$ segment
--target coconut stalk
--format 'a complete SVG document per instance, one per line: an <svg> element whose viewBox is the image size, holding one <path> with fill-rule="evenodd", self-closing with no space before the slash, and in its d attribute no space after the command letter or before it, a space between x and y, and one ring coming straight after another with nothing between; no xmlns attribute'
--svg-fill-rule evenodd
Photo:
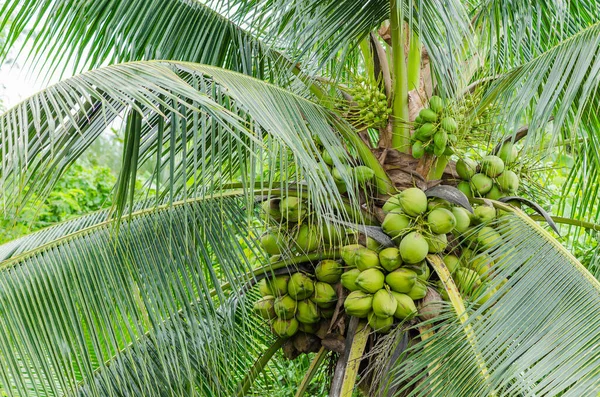
<svg viewBox="0 0 600 397"><path fill-rule="evenodd" d="M306 391L310 383L327 354L327 350L322 346L319 351L314 358L297 391L294 397L302 397Z"/></svg>
<svg viewBox="0 0 600 397"><path fill-rule="evenodd" d="M420 86L421 56L422 50L420 41L416 33L412 32L410 43L408 58L408 90L418 90Z"/></svg>
<svg viewBox="0 0 600 397"><path fill-rule="evenodd" d="M408 80L407 67L405 61L404 40L404 18L402 9L397 7L397 0L390 0L391 9L390 16L390 32L392 44L393 56L392 68L393 72L393 85L392 122L392 147L400 152L408 153L410 145L410 131L407 124L409 119L408 102Z"/></svg>

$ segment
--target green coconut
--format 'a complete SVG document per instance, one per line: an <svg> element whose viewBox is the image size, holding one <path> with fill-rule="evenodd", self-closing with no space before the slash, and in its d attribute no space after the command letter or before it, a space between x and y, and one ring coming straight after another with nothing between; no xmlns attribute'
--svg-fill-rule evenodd
<svg viewBox="0 0 600 397"><path fill-rule="evenodd" d="M341 283L344 287L345 288L351 291L355 291L359 290L359 288L356 284L356 279L361 272L360 270L356 269L352 269L343 273L341 277Z"/></svg>
<svg viewBox="0 0 600 397"><path fill-rule="evenodd" d="M425 150L422 142L418 140L413 143L412 148L412 155L415 159L419 159L422 158L425 153Z"/></svg>
<svg viewBox="0 0 600 397"><path fill-rule="evenodd" d="M365 247L364 247L356 251L355 260L355 264L357 268L361 271L371 268L375 268L379 267L379 256L377 252Z"/></svg>
<svg viewBox="0 0 600 397"><path fill-rule="evenodd" d="M428 244L428 253L439 253L443 252L446 248L448 244L448 242L446 234L435 234L424 237Z"/></svg>
<svg viewBox="0 0 600 397"><path fill-rule="evenodd" d="M421 269L424 269L420 272L421 273L417 272L417 279L423 281L427 281L429 278L431 274L430 268L429 267L426 262L425 260L422 264Z"/></svg>
<svg viewBox="0 0 600 397"><path fill-rule="evenodd" d="M419 112L419 116L421 117L423 121L432 123L437 121L438 119L438 114L434 111L433 110L424 108Z"/></svg>
<svg viewBox="0 0 600 397"><path fill-rule="evenodd" d="M489 192L492 188L493 184L493 180L485 174L481 173L477 173L471 178L470 185L471 191L480 196L483 196Z"/></svg>
<svg viewBox="0 0 600 397"><path fill-rule="evenodd" d="M411 299L416 301L417 300L424 298L427 293L427 287L425 283L421 280L417 279L413 287L407 294Z"/></svg>
<svg viewBox="0 0 600 397"><path fill-rule="evenodd" d="M323 223L321 229L321 235L323 238L324 242L333 245L337 245L343 240L346 235L344 229L333 224L329 223Z"/></svg>
<svg viewBox="0 0 600 397"><path fill-rule="evenodd" d="M311 224L306 223L301 225L295 237L295 244L298 249L302 252L311 252L315 250L320 247L321 239L320 235L319 230L316 226Z"/></svg>
<svg viewBox="0 0 600 397"><path fill-rule="evenodd" d="M467 181L470 180L473 175L475 175L477 167L477 162L470 159L467 158L463 159L459 159L456 163L456 170L460 178Z"/></svg>
<svg viewBox="0 0 600 397"><path fill-rule="evenodd" d="M509 164L514 162L518 157L518 151L516 147L510 142L505 142L501 147L501 148L498 153L498 157L502 159L505 164Z"/></svg>
<svg viewBox="0 0 600 397"><path fill-rule="evenodd" d="M442 128L449 133L455 132L458 128L458 125L456 121L453 117L445 117L441 120L441 124L440 122Z"/></svg>
<svg viewBox="0 0 600 397"><path fill-rule="evenodd" d="M465 209L461 207L453 207L451 211L455 218L456 222L455 229L454 227L454 232L460 234L465 232L469 228L471 220L470 217L470 213Z"/></svg>
<svg viewBox="0 0 600 397"><path fill-rule="evenodd" d="M443 260L450 273L452 273L457 269L459 268L460 264L459 258L456 255L450 254L443 256Z"/></svg>
<svg viewBox="0 0 600 397"><path fill-rule="evenodd" d="M366 240L366 247L369 249L378 253L383 249L383 247L378 241L371 237L367 237Z"/></svg>
<svg viewBox="0 0 600 397"><path fill-rule="evenodd" d="M496 210L495 208L487 205L480 205L474 209L474 215L477 221L481 223L490 222L495 219L497 215Z"/></svg>
<svg viewBox="0 0 600 397"><path fill-rule="evenodd" d="M381 333L385 333L389 332L392 326L394 321L393 317L387 317L383 318L378 316L373 312L368 315L368 325L372 328L374 332Z"/></svg>
<svg viewBox="0 0 600 397"><path fill-rule="evenodd" d="M321 260L317 265L315 269L315 275L318 280L324 282L332 284L338 282L343 272L343 268L341 264L334 260Z"/></svg>
<svg viewBox="0 0 600 397"><path fill-rule="evenodd" d="M337 301L337 295L334 289L330 284L323 282L316 282L314 292L310 299L314 302L321 308L328 308L333 306Z"/></svg>
<svg viewBox="0 0 600 397"><path fill-rule="evenodd" d="M393 316L396 310L397 306L397 302L391 292L383 288L376 292L373 296L372 307L373 313L380 317L388 317Z"/></svg>
<svg viewBox="0 0 600 397"><path fill-rule="evenodd" d="M406 263L411 264L415 264L420 262L424 260L427 255L429 250L429 246L426 240L420 233L416 232L412 232L403 237L400 243L399 249L402 260Z"/></svg>
<svg viewBox="0 0 600 397"><path fill-rule="evenodd" d="M277 276L271 280L266 280L272 295L277 296L282 296L287 294L287 288L290 276L286 275Z"/></svg>
<svg viewBox="0 0 600 397"><path fill-rule="evenodd" d="M444 130L438 130L434 135L433 141L436 148L443 152L445 149L448 142L448 133Z"/></svg>
<svg viewBox="0 0 600 397"><path fill-rule="evenodd" d="M295 318L287 319L278 318L273 321L272 326L274 333L280 337L284 338L288 338L296 334L299 326L299 322Z"/></svg>
<svg viewBox="0 0 600 397"><path fill-rule="evenodd" d="M518 189L519 185L519 178L515 172L509 170L505 170L502 174L497 177L497 182L502 191L511 193L515 193Z"/></svg>
<svg viewBox="0 0 600 397"><path fill-rule="evenodd" d="M302 202L299 198L290 196L285 198L281 200L280 205L280 211L283 217L290 221L296 222L300 220L304 217L306 209L306 204L302 203Z"/></svg>
<svg viewBox="0 0 600 397"><path fill-rule="evenodd" d="M293 274L290 278L288 285L288 293L293 299L300 300L306 299L312 295L314 291L314 286L313 282L309 277L302 273L298 272Z"/></svg>
<svg viewBox="0 0 600 397"><path fill-rule="evenodd" d="M302 300L297 303L296 316L297 320L303 323L309 324L313 324L319 322L321 317L317 304L310 300L306 299L307 300Z"/></svg>
<svg viewBox="0 0 600 397"><path fill-rule="evenodd" d="M493 200L498 200L504 196L503 192L501 190L498 186L498 185L494 183L491 190L484 196L487 198Z"/></svg>
<svg viewBox="0 0 600 397"><path fill-rule="evenodd" d="M402 261L399 250L394 247L390 247L382 250L379 254L379 261L381 266L388 272L390 272L398 268L402 265Z"/></svg>
<svg viewBox="0 0 600 397"><path fill-rule="evenodd" d="M265 278L263 278L257 283L261 296L265 297L266 296L273 295L273 294L267 281Z"/></svg>
<svg viewBox="0 0 600 397"><path fill-rule="evenodd" d="M450 203L443 199L437 197L428 201L428 210L431 211L437 208L444 208L449 210L452 208L451 207Z"/></svg>
<svg viewBox="0 0 600 397"><path fill-rule="evenodd" d="M323 161L330 166L334 166L334 162L333 158L335 157L340 163L345 163L347 158L347 152L343 148L339 147L333 147L328 150L323 150L322 155Z"/></svg>
<svg viewBox="0 0 600 397"><path fill-rule="evenodd" d="M349 266L355 266L355 258L357 251L365 247L359 244L351 244L342 247L341 250L340 254L345 264Z"/></svg>
<svg viewBox="0 0 600 397"><path fill-rule="evenodd" d="M504 170L505 165L501 158L497 156L491 155L487 155L489 156L484 156L481 162L481 171L489 177L494 178L501 174Z"/></svg>
<svg viewBox="0 0 600 397"><path fill-rule="evenodd" d="M476 304L481 305L485 304L497 291L497 288L493 288L484 284L484 286L477 289L474 293L473 299Z"/></svg>
<svg viewBox="0 0 600 397"><path fill-rule="evenodd" d="M464 268L460 268L454 273L454 278L459 288L463 293L470 294L478 288L481 284L481 280L478 274L474 271L470 269Z"/></svg>
<svg viewBox="0 0 600 397"><path fill-rule="evenodd" d="M477 234L476 240L478 244L482 247L482 249L486 250L499 245L502 241L502 238L499 232L494 229L490 227L483 227Z"/></svg>
<svg viewBox="0 0 600 397"><path fill-rule="evenodd" d="M378 290L382 288L384 283L385 277L383 273L379 270L375 268L370 268L361 272L357 277L355 283L362 291L373 294Z"/></svg>
<svg viewBox="0 0 600 397"><path fill-rule="evenodd" d="M413 316L417 313L417 309L413 300L409 296L405 294L392 291L392 295L393 295L397 302L397 307L393 317L403 320L409 318Z"/></svg>
<svg viewBox="0 0 600 397"><path fill-rule="evenodd" d="M417 279L417 273L413 270L406 268L399 268L388 274L385 278L386 283L393 291L403 293L408 293L413 287Z"/></svg>
<svg viewBox="0 0 600 397"><path fill-rule="evenodd" d="M281 234L268 232L263 234L260 241L261 246L266 253L270 255L277 255L282 253L286 246L286 242Z"/></svg>
<svg viewBox="0 0 600 397"><path fill-rule="evenodd" d="M400 195L398 194L389 198L384 204L382 208L382 209L386 214L392 212L401 212L402 208L400 202Z"/></svg>
<svg viewBox="0 0 600 397"><path fill-rule="evenodd" d="M468 266L473 270L477 272L481 279L485 279L490 275L491 268L494 264L494 260L490 255L486 253L482 253L474 257L469 261Z"/></svg>
<svg viewBox="0 0 600 397"><path fill-rule="evenodd" d="M275 221L279 221L282 219L282 215L279 206L280 199L270 199L265 201L261 204L261 208L264 214L270 219Z"/></svg>
<svg viewBox="0 0 600 397"><path fill-rule="evenodd" d="M375 172L370 168L366 166L358 166L353 168L353 172L356 179L359 184L362 185L372 180L375 176Z"/></svg>
<svg viewBox="0 0 600 397"><path fill-rule="evenodd" d="M461 191L467 198L472 198L473 196L473 192L472 192L470 183L466 181L462 181L457 184L457 189Z"/></svg>
<svg viewBox="0 0 600 397"><path fill-rule="evenodd" d="M265 319L272 319L276 317L276 313L274 309L275 296L267 295L255 302L253 308L255 312Z"/></svg>
<svg viewBox="0 0 600 397"><path fill-rule="evenodd" d="M405 234L410 230L412 219L408 216L402 213L388 213L385 217L382 226L383 231L388 235L393 238L400 237Z"/></svg>
<svg viewBox="0 0 600 397"><path fill-rule="evenodd" d="M274 300L274 308L275 312L279 318L287 319L295 317L297 306L297 302L293 298L288 295L284 295L286 296L279 297Z"/></svg>
<svg viewBox="0 0 600 397"><path fill-rule="evenodd" d="M427 222L432 232L436 234L444 234L448 233L454 229L456 225L457 221L452 212L447 209L443 208L435 208L428 214L427 218Z"/></svg>
<svg viewBox="0 0 600 397"><path fill-rule="evenodd" d="M344 307L345 311L348 315L357 317L362 318L366 318L371 311L372 307L373 295L366 293L362 291L354 291L349 294L344 302Z"/></svg>
<svg viewBox="0 0 600 397"><path fill-rule="evenodd" d="M434 95L429 100L429 108L433 111L437 113L441 113L444 109L444 102L442 98Z"/></svg>
<svg viewBox="0 0 600 397"><path fill-rule="evenodd" d="M434 124L430 123L425 123L415 131L414 138L418 140L419 141L425 141L436 132L436 127Z"/></svg>
<svg viewBox="0 0 600 397"><path fill-rule="evenodd" d="M423 191L417 188L408 188L400 193L400 203L404 211L407 215L415 217L426 212L428 202L427 197Z"/></svg>

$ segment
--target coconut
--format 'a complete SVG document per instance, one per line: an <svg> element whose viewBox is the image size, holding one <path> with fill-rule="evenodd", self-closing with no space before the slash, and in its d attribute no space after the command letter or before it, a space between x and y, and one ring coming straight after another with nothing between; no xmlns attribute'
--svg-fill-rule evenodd
<svg viewBox="0 0 600 397"><path fill-rule="evenodd" d="M344 302L345 312L349 315L361 318L366 318L372 308L373 295L365 293L361 291L354 291L349 294Z"/></svg>
<svg viewBox="0 0 600 397"><path fill-rule="evenodd" d="M357 181L360 185L363 185L373 179L375 175L375 172L370 168L366 166L358 166L353 169L353 171L354 175Z"/></svg>
<svg viewBox="0 0 600 397"><path fill-rule="evenodd" d="M482 158L481 164L481 171L489 177L494 178L501 174L504 170L504 163L501 158L493 155L489 155Z"/></svg>
<svg viewBox="0 0 600 397"><path fill-rule="evenodd" d="M327 319L331 319L333 316L335 312L335 307L330 307L332 308L320 308L320 310L322 318Z"/></svg>
<svg viewBox="0 0 600 397"><path fill-rule="evenodd" d="M298 249L302 252L311 252L315 250L320 247L321 237L318 229L315 225L304 223L306 224L301 225L296 235L295 240L295 244Z"/></svg>
<svg viewBox="0 0 600 397"><path fill-rule="evenodd" d="M388 213L385 217L382 226L383 231L388 235L393 238L400 237L410 231L411 218L404 214L400 213Z"/></svg>
<svg viewBox="0 0 600 397"><path fill-rule="evenodd" d="M261 296L265 297L273 294L265 278L263 278L257 283Z"/></svg>
<svg viewBox="0 0 600 397"><path fill-rule="evenodd" d="M278 318L273 321L272 326L274 333L280 337L285 338L291 337L298 331L299 323L295 318L287 319Z"/></svg>
<svg viewBox="0 0 600 397"><path fill-rule="evenodd" d="M429 100L429 108L433 111L437 113L441 113L443 111L444 107L444 102L442 98L434 95Z"/></svg>
<svg viewBox="0 0 600 397"><path fill-rule="evenodd" d="M399 249L402 260L406 263L411 264L415 264L420 262L424 260L429 250L429 246L426 240L420 233L416 232L411 232L403 238L400 244Z"/></svg>
<svg viewBox="0 0 600 397"><path fill-rule="evenodd" d="M448 141L448 135L446 131L444 130L438 130L434 135L433 141L436 148L440 150L442 153L445 149Z"/></svg>
<svg viewBox="0 0 600 397"><path fill-rule="evenodd" d="M497 288L493 288L489 286L484 284L485 285L477 289L478 290L474 292L473 300L474 300L476 304L481 305L485 304L497 291Z"/></svg>
<svg viewBox="0 0 600 397"><path fill-rule="evenodd" d="M394 212L401 212L402 210L400 202L400 193L389 198L384 204L382 208L382 209L385 213Z"/></svg>
<svg viewBox="0 0 600 397"><path fill-rule="evenodd" d="M346 193L347 191L347 186L342 182L335 181L335 184L337 188L339 193L342 194Z"/></svg>
<svg viewBox="0 0 600 397"><path fill-rule="evenodd" d="M379 270L375 268L370 268L361 272L357 277L354 283L363 291L371 294L382 288L384 283L385 277L383 273Z"/></svg>
<svg viewBox="0 0 600 397"><path fill-rule="evenodd" d="M492 179L486 175L482 173L477 173L471 178L470 185L472 192L480 196L482 196L489 192L492 189L493 183Z"/></svg>
<svg viewBox="0 0 600 397"><path fill-rule="evenodd" d="M419 112L419 116L421 117L423 121L433 123L437 121L438 119L438 114L434 111L433 110L424 108Z"/></svg>
<svg viewBox="0 0 600 397"><path fill-rule="evenodd" d="M344 262L349 266L355 266L355 260L356 252L360 249L364 248L362 245L358 244L350 244L352 245L347 245L342 247L341 249L341 253L340 254Z"/></svg>
<svg viewBox="0 0 600 397"><path fill-rule="evenodd" d="M428 210L431 211L435 209L436 208L444 208L450 210L451 207L450 204L445 200L437 197L433 199L428 201Z"/></svg>
<svg viewBox="0 0 600 397"><path fill-rule="evenodd" d="M342 228L330 223L324 223L321 228L321 234L323 238L324 242L333 245L337 245L343 240L346 235L345 231Z"/></svg>
<svg viewBox="0 0 600 397"><path fill-rule="evenodd" d="M277 296L282 296L287 294L287 287L289 280L290 276L286 275L277 276L271 280L266 280L272 295Z"/></svg>
<svg viewBox="0 0 600 397"><path fill-rule="evenodd" d="M494 183L491 189L485 196L487 198L493 200L498 200L504 196L504 195L498 185Z"/></svg>
<svg viewBox="0 0 600 397"><path fill-rule="evenodd" d="M299 322L299 326L298 329L299 331L311 334L315 334L318 330L319 329L320 323L307 324L305 323Z"/></svg>
<svg viewBox="0 0 600 397"><path fill-rule="evenodd" d="M423 281L427 281L429 278L431 274L430 268L429 267L425 261L424 260L422 267L422 272L420 273L417 272L417 279Z"/></svg>
<svg viewBox="0 0 600 397"><path fill-rule="evenodd" d="M273 296L267 295L255 302L253 308L255 312L265 319L272 319L276 317L276 313L274 309L274 305L275 297Z"/></svg>
<svg viewBox="0 0 600 397"><path fill-rule="evenodd" d="M507 170L497 177L498 184L502 190L506 192L513 193L517 191L519 186L519 178L515 172Z"/></svg>
<svg viewBox="0 0 600 397"><path fill-rule="evenodd" d="M458 125L456 121L453 117L446 117L441 120L441 124L440 122L442 128L449 133L455 132L458 128Z"/></svg>
<svg viewBox="0 0 600 397"><path fill-rule="evenodd" d="M414 135L413 137L419 141L427 141L431 135L432 136L435 133L436 129L435 125L431 123L424 123L423 125L416 130Z"/></svg>
<svg viewBox="0 0 600 397"><path fill-rule="evenodd" d="M385 333L389 332L392 326L394 321L393 317L387 317L383 318L378 316L373 312L368 315L368 324L375 332L380 333Z"/></svg>
<svg viewBox="0 0 600 397"><path fill-rule="evenodd" d="M415 305L413 300L407 295L403 293L400 293L392 291L392 295L393 295L397 302L396 310L393 316L401 320L412 317L413 315L417 313L417 309Z"/></svg>
<svg viewBox="0 0 600 397"><path fill-rule="evenodd" d="M369 249L378 253L383 249L382 245L376 240L370 237L367 237L366 240L366 247Z"/></svg>
<svg viewBox="0 0 600 397"><path fill-rule="evenodd" d="M373 295L372 308L374 314L380 317L388 317L393 316L396 310L397 306L397 302L391 292L385 289L380 289Z"/></svg>
<svg viewBox="0 0 600 397"><path fill-rule="evenodd" d="M444 208L436 208L430 212L427 217L427 222L432 232L436 234L444 234L448 233L454 229L457 221L452 212Z"/></svg>
<svg viewBox="0 0 600 397"><path fill-rule="evenodd" d="M481 245L482 249L486 250L499 245L502 241L501 235L494 229L490 227L483 227L477 234L477 243Z"/></svg>
<svg viewBox="0 0 600 397"><path fill-rule="evenodd" d="M280 221L282 217L279 206L279 199L270 199L262 202L261 208L263 212L269 219L276 221Z"/></svg>
<svg viewBox="0 0 600 397"><path fill-rule="evenodd" d="M378 253L370 249L364 247L356 251L355 262L357 268L361 271L371 268L375 268L379 267L379 257Z"/></svg>
<svg viewBox="0 0 600 397"><path fill-rule="evenodd" d="M422 142L417 140L413 143L412 148L412 156L416 159L420 159L425 154L425 150Z"/></svg>
<svg viewBox="0 0 600 397"><path fill-rule="evenodd" d="M343 148L339 147L333 147L328 150L323 150L322 155L323 161L330 166L334 166L334 162L333 158L335 157L340 163L345 163L347 159L347 153Z"/></svg>
<svg viewBox="0 0 600 397"><path fill-rule="evenodd" d="M355 291L359 289L359 288L356 284L356 279L361 272L360 270L356 269L352 269L345 272L341 275L341 284L347 289L351 291Z"/></svg>
<svg viewBox="0 0 600 397"><path fill-rule="evenodd" d="M296 317L298 321L308 324L316 323L320 321L320 315L319 310L317 304L307 299L306 300L302 300L297 303Z"/></svg>
<svg viewBox="0 0 600 397"><path fill-rule="evenodd" d="M413 270L405 268L399 268L390 273L385 277L385 281L393 291L403 293L408 293L413 287L416 281L417 277L417 273Z"/></svg>
<svg viewBox="0 0 600 397"><path fill-rule="evenodd" d="M280 203L280 209L282 216L288 220L295 222L300 220L304 217L306 209L306 204L303 204L299 198L295 197L287 197L282 199Z"/></svg>
<svg viewBox="0 0 600 397"><path fill-rule="evenodd" d="M428 245L428 253L438 253L442 252L447 248L448 242L446 234L439 234L435 235L426 236L425 239Z"/></svg>
<svg viewBox="0 0 600 397"><path fill-rule="evenodd" d="M444 255L443 260L450 273L453 273L460 265L459 261L460 262L458 257L452 254L449 254L445 256Z"/></svg>
<svg viewBox="0 0 600 397"><path fill-rule="evenodd" d="M510 142L505 142L501 147L501 148L498 153L498 157L502 159L505 164L509 164L513 162L517 159L518 155L518 151L514 145Z"/></svg>
<svg viewBox="0 0 600 397"><path fill-rule="evenodd" d="M274 308L275 312L279 318L288 319L294 317L296 313L297 306L297 302L293 298L288 295L284 295L286 296L279 297L274 300Z"/></svg>
<svg viewBox="0 0 600 397"><path fill-rule="evenodd" d="M260 244L264 251L270 255L276 255L281 254L284 249L285 249L286 243L281 235L279 234L267 232L267 233L263 234L261 238Z"/></svg>
<svg viewBox="0 0 600 397"><path fill-rule="evenodd" d="M495 208L490 206L484 205L480 205L474 209L474 215L477 221L481 223L491 222L492 220L496 218L497 213Z"/></svg>
<svg viewBox="0 0 600 397"><path fill-rule="evenodd" d="M343 272L342 265L338 262L334 260L321 260L317 265L315 269L315 275L318 280L323 282L332 284L338 282Z"/></svg>
<svg viewBox="0 0 600 397"><path fill-rule="evenodd" d="M297 300L301 300L305 299L309 297L313 294L314 290L314 286L312 280L308 277L302 273L297 273L293 274L290 278L288 285L288 295Z"/></svg>
<svg viewBox="0 0 600 397"><path fill-rule="evenodd" d="M481 279L485 279L490 275L491 268L494 264L493 258L487 253L482 253L472 258L468 264L468 267L477 272Z"/></svg>
<svg viewBox="0 0 600 397"><path fill-rule="evenodd" d="M472 198L473 196L473 192L472 192L470 183L466 181L462 181L458 183L457 188L459 190L468 198Z"/></svg>
<svg viewBox="0 0 600 397"><path fill-rule="evenodd" d="M427 197L423 191L417 188L408 188L400 193L400 202L403 210L407 215L415 217L427 211Z"/></svg>
<svg viewBox="0 0 600 397"><path fill-rule="evenodd" d="M481 284L481 280L476 272L470 269L464 268L460 268L455 272L454 278L459 288L463 293L470 294L478 288Z"/></svg>
<svg viewBox="0 0 600 397"><path fill-rule="evenodd" d="M417 279L413 287L407 294L411 299L415 301L424 298L427 292L427 287L425 283L421 280Z"/></svg>
<svg viewBox="0 0 600 397"><path fill-rule="evenodd" d="M456 164L456 170L460 178L467 181L471 179L471 178L476 172L477 166L477 162L470 159L467 158L463 159L459 159Z"/></svg>
<svg viewBox="0 0 600 397"><path fill-rule="evenodd" d="M450 299L446 289L445 289L444 285L441 280L438 280L435 284L437 289L436 291L444 301L450 301ZM427 299L427 295L425 299L426 300Z"/></svg>
<svg viewBox="0 0 600 397"><path fill-rule="evenodd" d="M460 234L464 232L469 228L470 224L470 213L465 209L461 207L453 207L451 211L455 218L456 222L454 230L455 233Z"/></svg>
<svg viewBox="0 0 600 397"><path fill-rule="evenodd" d="M312 297L310 297L310 300L317 304L319 307L326 308L332 307L336 303L337 299L337 295L334 289L330 284L323 282L315 282L315 290Z"/></svg>
<svg viewBox="0 0 600 397"><path fill-rule="evenodd" d="M400 253L398 249L394 247L389 247L391 248L386 248L382 250L379 254L379 261L381 266L388 272L390 272L398 268L402 265L402 261L400 255Z"/></svg>

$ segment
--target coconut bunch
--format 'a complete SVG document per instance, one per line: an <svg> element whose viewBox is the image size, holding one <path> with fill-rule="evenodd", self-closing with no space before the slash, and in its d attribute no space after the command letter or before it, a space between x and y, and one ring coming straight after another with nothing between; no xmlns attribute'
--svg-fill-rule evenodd
<svg viewBox="0 0 600 397"><path fill-rule="evenodd" d="M340 193L346 193L348 189L343 178L343 174L350 175L352 176L359 186L364 187L375 178L375 172L369 167L362 165L351 165L345 160L347 159L345 149L341 148L331 148L329 151L324 149L321 153L322 161L321 166L327 168L331 174ZM343 170L334 164L333 155L342 162L341 166Z"/></svg>
<svg viewBox="0 0 600 397"><path fill-rule="evenodd" d="M358 106L358 115L354 123L363 126L377 128L381 128L386 126L388 122L388 118L392 111L388 106L388 102L385 93L381 91L376 83L365 79L360 76L356 78L356 83L351 93L350 93Z"/></svg>
<svg viewBox="0 0 600 397"><path fill-rule="evenodd" d="M503 144L497 155L487 155L479 162L467 158L458 160L456 164L456 169L457 173L462 180L458 183L457 187L468 197L483 197L495 200L510 195L514 195L519 188L520 178L515 172L509 169L518 157L518 151L511 142Z"/></svg>
<svg viewBox="0 0 600 397"><path fill-rule="evenodd" d="M414 119L414 133L411 139L412 143L412 154L414 158L419 159L426 153L432 153L438 156L444 155L449 155L453 153L451 146L457 142L456 133L458 129L458 123L446 106L443 99L438 96L432 96L429 100L428 107L421 109L418 116Z"/></svg>

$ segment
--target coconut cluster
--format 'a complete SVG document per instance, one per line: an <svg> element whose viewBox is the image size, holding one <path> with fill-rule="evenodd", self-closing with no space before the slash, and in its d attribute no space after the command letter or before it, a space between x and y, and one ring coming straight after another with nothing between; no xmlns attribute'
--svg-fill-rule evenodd
<svg viewBox="0 0 600 397"><path fill-rule="evenodd" d="M414 158L419 159L426 153L432 153L437 156L453 154L451 147L457 140L456 132L458 128L457 122L446 107L443 99L438 96L432 96L429 100L428 107L421 110L414 122L414 133L412 137L412 154Z"/></svg>
<svg viewBox="0 0 600 397"><path fill-rule="evenodd" d="M360 186L364 186L375 178L375 172L369 167L362 165L352 165L346 162L346 151L342 148L332 148L329 151L324 149L321 153L322 163L321 162L322 167L326 167L333 178L339 192L343 194L347 192L348 188L343 178L343 172L345 172L346 176L352 176L354 180ZM342 163L343 170L334 164L333 155Z"/></svg>
<svg viewBox="0 0 600 397"><path fill-rule="evenodd" d="M467 197L483 197L495 200L506 196L515 194L519 188L520 180L519 176L508 168L514 163L518 155L518 151L511 142L503 144L497 155L487 155L479 162L467 158L458 160L456 164L456 169L457 173L462 180L458 184L458 189L462 191Z"/></svg>
<svg viewBox="0 0 600 397"><path fill-rule="evenodd" d="M363 125L376 128L380 128L386 126L388 122L388 118L392 111L388 106L387 96L374 84L359 76L356 80L357 83L352 92L353 98L359 109L358 122Z"/></svg>

